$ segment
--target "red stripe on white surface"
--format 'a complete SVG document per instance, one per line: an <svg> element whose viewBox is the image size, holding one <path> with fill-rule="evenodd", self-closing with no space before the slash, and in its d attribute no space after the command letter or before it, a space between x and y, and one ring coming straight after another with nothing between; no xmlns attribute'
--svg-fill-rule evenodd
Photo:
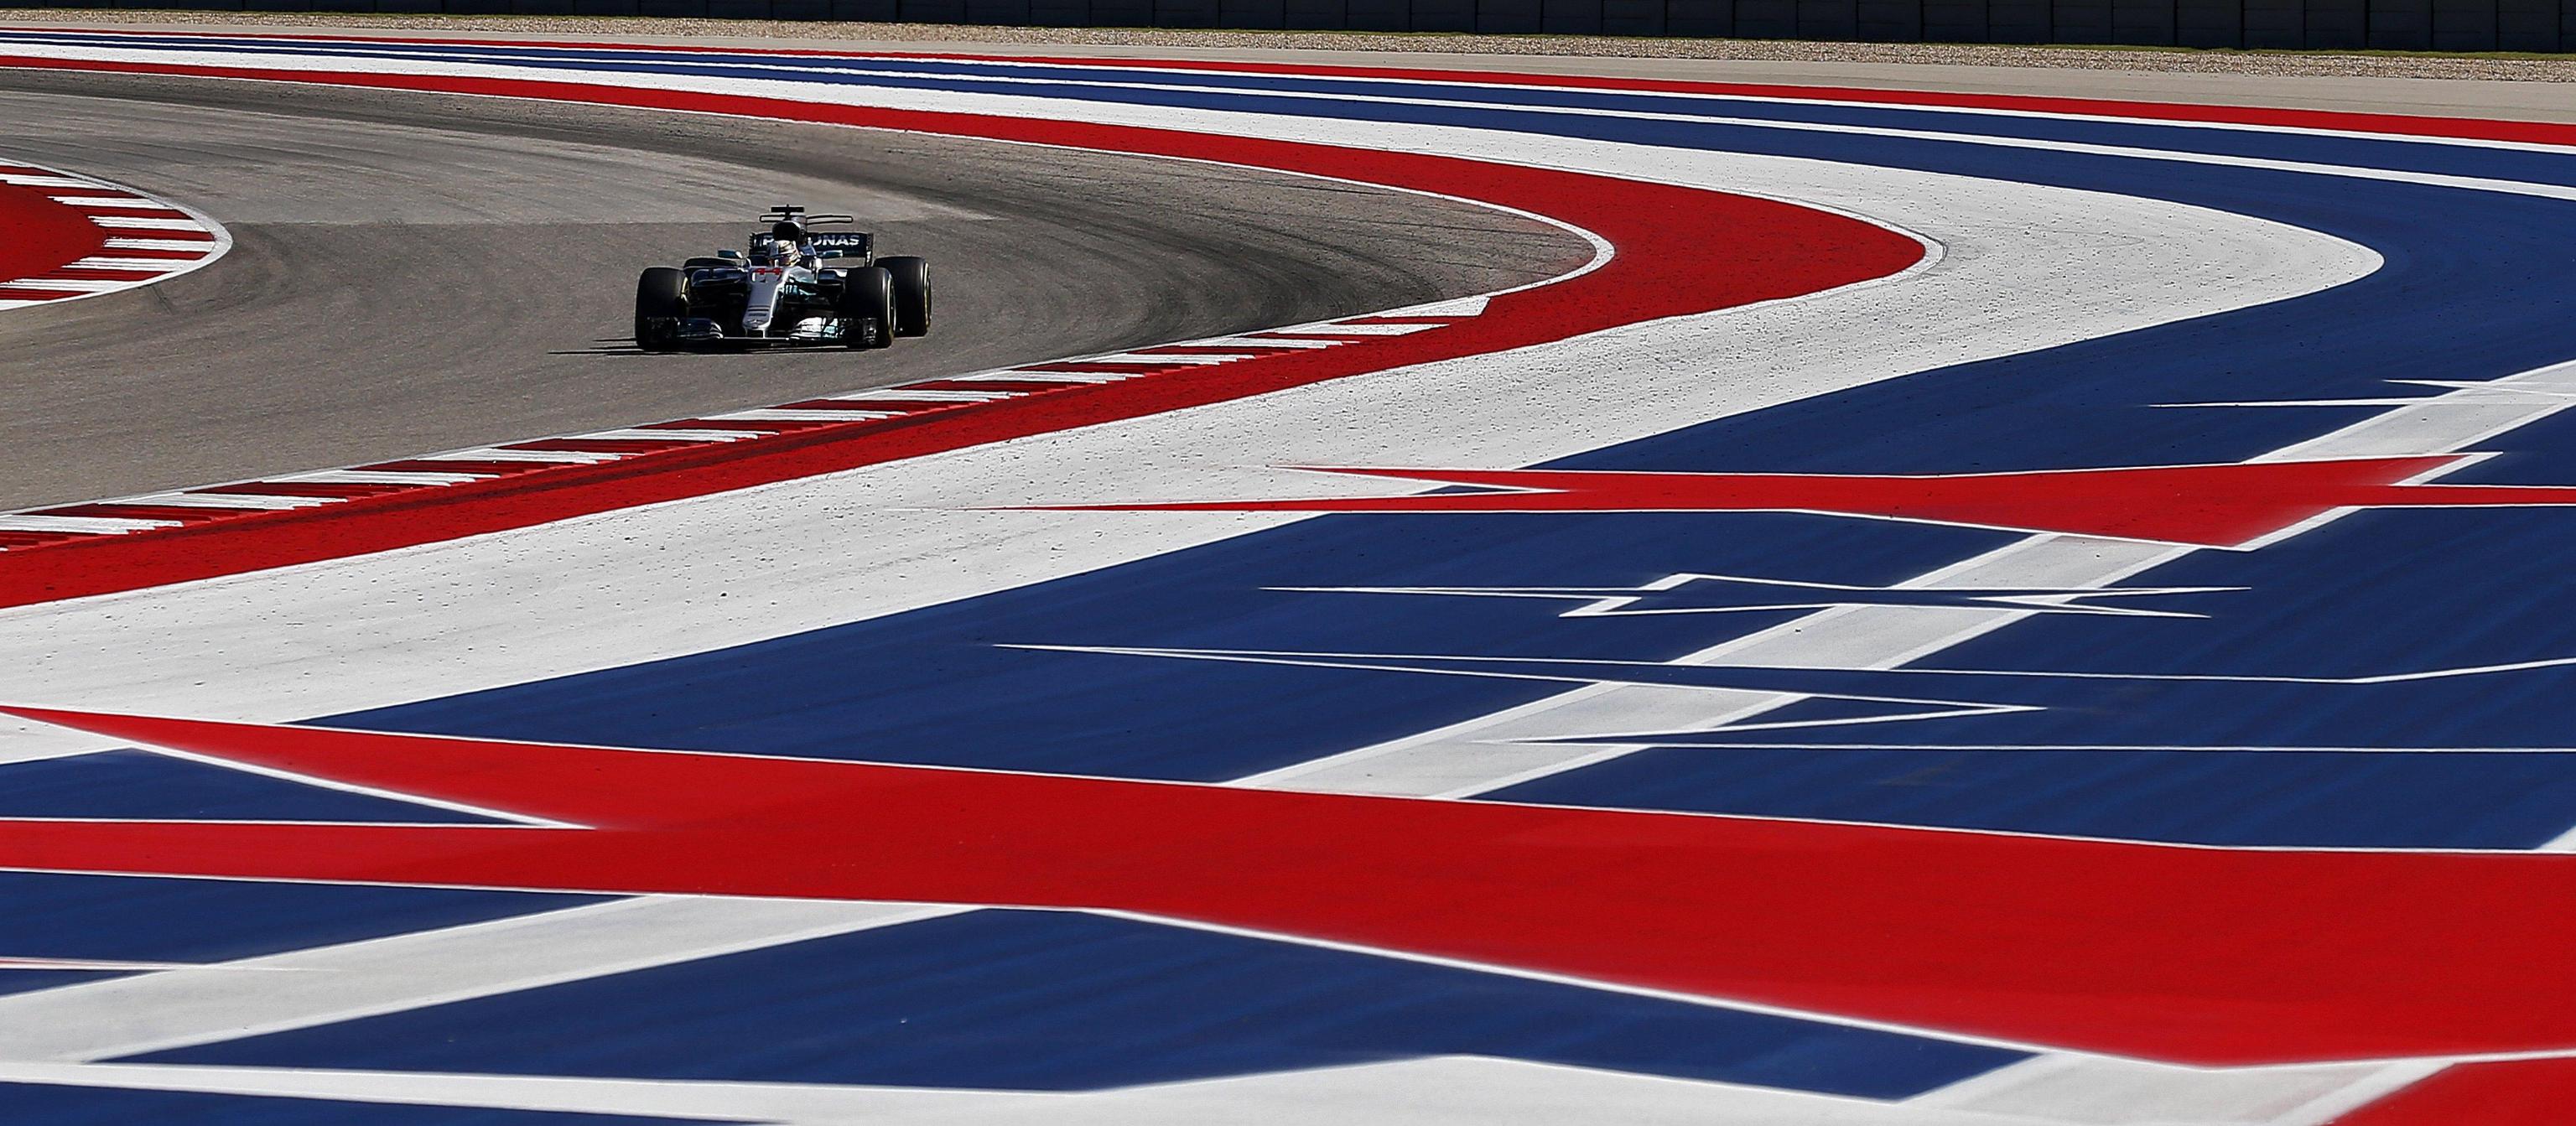
<svg viewBox="0 0 2576 1126"><path fill-rule="evenodd" d="M101 295L161 281L206 265L230 249L229 235L212 219L111 183L69 171L22 163L0 163L0 229L10 236L0 239L0 309L18 308Z"/></svg>
<svg viewBox="0 0 2576 1126"><path fill-rule="evenodd" d="M1086 387L1100 378L1198 375L1213 367L1261 358L1266 354L1192 341L1129 352L1038 363L809 399L775 406L532 439L504 445L451 451L335 470L316 471L160 493L0 513L0 551L20 552L50 545L107 539L409 493L667 453L904 420ZM1473 313L1457 316L1402 315L1407 330L1445 327L1472 319ZM1389 314L1375 314L1294 329L1305 334L1388 320ZM1063 378L1065 372L1116 371L1116 376ZM1367 338L1322 337L1337 346Z"/></svg>

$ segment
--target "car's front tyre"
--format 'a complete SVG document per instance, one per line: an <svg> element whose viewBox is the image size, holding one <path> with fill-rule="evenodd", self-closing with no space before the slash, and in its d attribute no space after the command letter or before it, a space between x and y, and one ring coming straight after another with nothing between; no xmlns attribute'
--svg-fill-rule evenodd
<svg viewBox="0 0 2576 1126"><path fill-rule="evenodd" d="M671 351L677 349L679 320L689 315L688 284L686 273L678 268L656 267L644 270L637 284L634 338L639 349L649 352Z"/></svg>
<svg viewBox="0 0 2576 1126"><path fill-rule="evenodd" d="M874 326L850 333L845 339L847 346L854 348L882 348L891 346L898 324L894 274L882 267L871 266L847 271L839 311L842 317L857 326Z"/></svg>
<svg viewBox="0 0 2576 1126"><path fill-rule="evenodd" d="M897 256L876 259L877 265L890 273L894 284L896 313L895 336L920 337L926 335L929 329L932 306L931 282L927 262L920 257Z"/></svg>

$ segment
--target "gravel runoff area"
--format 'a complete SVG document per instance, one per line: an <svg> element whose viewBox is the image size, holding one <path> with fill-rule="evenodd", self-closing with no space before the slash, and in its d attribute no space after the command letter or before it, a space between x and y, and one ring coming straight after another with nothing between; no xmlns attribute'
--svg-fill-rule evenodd
<svg viewBox="0 0 2576 1126"><path fill-rule="evenodd" d="M1814 63L1902 64L2242 75L2576 82L2576 56L2462 55L2380 52L2335 53L2137 48L2004 46L1589 36L1084 28L1031 28L885 23L595 17L465 17L278 13L28 9L0 12L0 23L53 22L89 24L224 24L424 30L466 33L574 34L612 32L618 36L756 38L895 43L1051 44L1107 47L1224 48Z"/></svg>

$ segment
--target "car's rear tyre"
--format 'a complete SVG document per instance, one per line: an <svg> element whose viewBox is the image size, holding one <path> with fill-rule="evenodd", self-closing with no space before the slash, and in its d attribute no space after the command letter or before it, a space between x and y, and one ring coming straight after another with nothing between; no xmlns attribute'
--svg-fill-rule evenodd
<svg viewBox="0 0 2576 1126"><path fill-rule="evenodd" d="M928 266L923 258L909 256L877 258L876 263L892 275L895 295L896 323L895 335L901 337L922 337L929 331L932 308L932 290Z"/></svg>
<svg viewBox="0 0 2576 1126"><path fill-rule="evenodd" d="M667 267L655 267L644 270L638 281L635 308L635 341L639 349L650 352L672 351L678 346L677 320L689 315L687 276L683 270Z"/></svg>
<svg viewBox="0 0 2576 1126"><path fill-rule="evenodd" d="M840 309L841 316L862 326L873 325L873 331L856 331L846 338L847 346L855 348L882 348L891 346L898 323L894 275L884 268L874 266L847 271Z"/></svg>

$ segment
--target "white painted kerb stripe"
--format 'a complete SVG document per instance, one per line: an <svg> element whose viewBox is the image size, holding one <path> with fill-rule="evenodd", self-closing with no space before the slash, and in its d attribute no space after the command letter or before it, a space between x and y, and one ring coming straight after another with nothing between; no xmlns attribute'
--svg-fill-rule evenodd
<svg viewBox="0 0 2576 1126"><path fill-rule="evenodd" d="M67 264L64 268L80 268L169 271L189 264L191 260L185 259L124 257L100 255L82 258Z"/></svg>
<svg viewBox="0 0 2576 1126"><path fill-rule="evenodd" d="M116 279L38 277L0 281L0 289L28 291L51 291L89 293L103 293L131 287L138 280Z"/></svg>
<svg viewBox="0 0 2576 1126"><path fill-rule="evenodd" d="M753 432L736 430L690 429L657 429L627 428L564 436L565 440L598 441L699 441L724 442L744 440L757 436Z"/></svg>
<svg viewBox="0 0 2576 1126"><path fill-rule="evenodd" d="M840 410L814 409L761 408L707 416L712 419L754 421L783 421L856 422L899 416L899 412L857 409Z"/></svg>
<svg viewBox="0 0 2576 1126"><path fill-rule="evenodd" d="M118 534L155 528L176 526L177 521L96 517L78 517L19 514L15 515L0 515L0 531L64 532L94 534Z"/></svg>
<svg viewBox="0 0 2576 1126"><path fill-rule="evenodd" d="M165 210L178 210L168 204L138 196L57 195L48 197L54 202L78 208L85 207L108 207L132 209Z"/></svg>
<svg viewBox="0 0 2576 1126"><path fill-rule="evenodd" d="M190 251L217 251L228 247L228 243L219 240L219 244L210 244L204 241L129 237L114 237L106 240L103 245L109 248L139 250ZM170 259L175 263L186 265L200 264L204 259Z"/></svg>
<svg viewBox="0 0 2576 1126"><path fill-rule="evenodd" d="M467 472L348 470L325 470L272 478L277 482L412 485L441 485L488 479L491 474Z"/></svg>
<svg viewBox="0 0 2576 1126"><path fill-rule="evenodd" d="M90 215L89 220L98 226L121 229L184 231L202 230L201 226L192 220L180 218L152 218L99 215Z"/></svg>
<svg viewBox="0 0 2576 1126"><path fill-rule="evenodd" d="M300 508L335 503L337 498L245 494L171 492L124 498L109 503L139 505L264 510Z"/></svg>
<svg viewBox="0 0 2576 1126"><path fill-rule="evenodd" d="M96 189L107 186L98 182L58 175L39 175L8 173L0 173L0 184L35 187L84 188Z"/></svg>

